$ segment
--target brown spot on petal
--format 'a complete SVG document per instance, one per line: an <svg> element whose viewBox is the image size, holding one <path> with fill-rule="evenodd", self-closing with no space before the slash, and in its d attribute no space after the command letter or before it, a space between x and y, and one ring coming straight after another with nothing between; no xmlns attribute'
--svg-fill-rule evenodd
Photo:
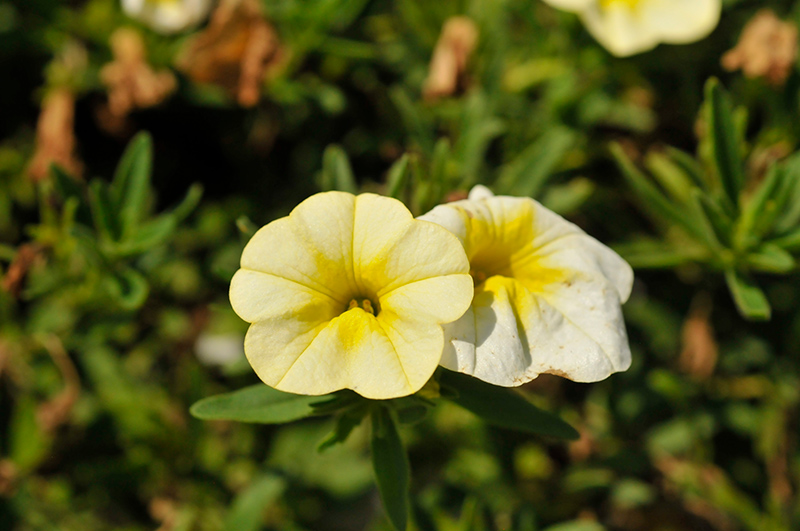
<svg viewBox="0 0 800 531"><path fill-rule="evenodd" d="M423 88L423 96L428 100L433 100L443 97L450 96L463 89L466 84L466 69L468 61L478 42L479 31L475 23L467 16L453 17L446 21L433 53L429 68L429 72Z"/></svg>
<svg viewBox="0 0 800 531"><path fill-rule="evenodd" d="M724 68L730 71L741 69L746 77L751 78L763 77L771 84L775 86L783 85L791 72L797 57L797 29L791 22L784 22L775 16L774 12L767 8L758 12L746 25L736 46L722 57L721 63Z"/></svg>

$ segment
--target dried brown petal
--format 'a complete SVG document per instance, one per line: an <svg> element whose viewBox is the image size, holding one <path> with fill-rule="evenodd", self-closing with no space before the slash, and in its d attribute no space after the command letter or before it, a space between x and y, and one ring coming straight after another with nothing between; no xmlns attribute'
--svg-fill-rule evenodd
<svg viewBox="0 0 800 531"><path fill-rule="evenodd" d="M708 379L714 372L718 358L718 347L714 337L713 329L709 321L711 310L711 304L705 297L697 300L690 314L685 321L682 330L682 349L679 360L679 364L682 370L699 380Z"/></svg>
<svg viewBox="0 0 800 531"><path fill-rule="evenodd" d="M43 101L37 124L36 137L36 149L28 168L28 174L31 179L38 181L45 179L49 173L50 165L56 164L62 167L69 173L75 176L80 176L83 168L81 163L75 155L75 140L74 131L75 99L73 93L66 88L58 88L49 92Z"/></svg>
<svg viewBox="0 0 800 531"><path fill-rule="evenodd" d="M452 95L463 88L468 60L477 45L479 32L475 23L467 17L460 16L449 19L445 24L436 46L430 63L428 76L423 86L423 94L426 99L431 100Z"/></svg>
<svg viewBox="0 0 800 531"><path fill-rule="evenodd" d="M190 42L178 61L178 67L196 82L213 84L221 87L231 94L243 106L253 106L259 101L263 80L283 65L287 56L272 25L265 20L258 3L253 0L223 0L213 14L207 29Z"/></svg>
<svg viewBox="0 0 800 531"><path fill-rule="evenodd" d="M103 67L100 73L101 82L108 88L108 102L106 110L111 117L124 118L134 109L152 107L164 101L176 88L175 76L167 70L154 71L147 61L145 45L139 33L129 28L119 28L110 37L110 44L114 60Z"/></svg>
<svg viewBox="0 0 800 531"><path fill-rule="evenodd" d="M774 12L766 8L758 12L746 25L736 46L722 57L722 66L730 71L741 69L747 78L765 77L770 84L777 86L783 85L792 71L798 52L798 34L797 29L791 22L784 22L775 16Z"/></svg>

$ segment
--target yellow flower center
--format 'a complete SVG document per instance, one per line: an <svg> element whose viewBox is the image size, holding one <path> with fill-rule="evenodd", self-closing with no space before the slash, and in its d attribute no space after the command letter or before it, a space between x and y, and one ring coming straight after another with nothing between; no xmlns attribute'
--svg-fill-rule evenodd
<svg viewBox="0 0 800 531"><path fill-rule="evenodd" d="M541 263L541 257L533 246L534 238L534 206L530 203L525 202L520 204L518 209L510 215L501 219L494 219L490 222L471 215L464 215L467 226L465 246L471 267L470 272L476 289L483 287L488 279L497 276L511 278L519 282L531 292L541 292L545 286L563 280L564 271L547 267Z"/></svg>
<svg viewBox="0 0 800 531"><path fill-rule="evenodd" d="M380 312L380 307L378 303L373 304L369 298L353 298L350 302L347 311L359 308L372 315L376 315Z"/></svg>
<svg viewBox="0 0 800 531"><path fill-rule="evenodd" d="M617 4L621 4L627 7L631 10L635 10L638 6L641 0L599 0L599 2L601 9L609 9L612 5Z"/></svg>

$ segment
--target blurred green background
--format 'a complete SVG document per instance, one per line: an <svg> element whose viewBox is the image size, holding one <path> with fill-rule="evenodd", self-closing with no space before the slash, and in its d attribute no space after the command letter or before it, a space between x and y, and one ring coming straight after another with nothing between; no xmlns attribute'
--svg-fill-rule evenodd
<svg viewBox="0 0 800 531"><path fill-rule="evenodd" d="M794 153L800 138L800 80L794 62L782 84L723 70L720 61L758 10L768 7L794 28L800 20L800 1L725 1L720 25L706 40L615 59L589 36L577 17L532 0L258 0L223 3L228 11L175 34L163 34L126 15L116 0L0 0L0 530L388 530L369 462L368 434L362 425L345 444L316 452L333 421L322 418L278 427L193 419L187 409L200 398L258 383L240 349L246 325L229 309L227 287L249 234L319 190L375 191L401 198L417 215L481 182L501 193L534 197L624 255L636 269L636 285L625 310L634 361L630 370L595 384L578 384L545 374L521 389L536 405L558 413L582 433L571 444L488 427L470 414L446 402L402 433L410 451L414 529L443 531L800 530L798 407L800 400L800 287L794 257L800 249L800 165ZM427 81L443 25L457 15L476 44L449 91L435 92ZM130 178L112 180L127 145L137 157ZM727 171L740 180L733 191L725 187Z"/></svg>

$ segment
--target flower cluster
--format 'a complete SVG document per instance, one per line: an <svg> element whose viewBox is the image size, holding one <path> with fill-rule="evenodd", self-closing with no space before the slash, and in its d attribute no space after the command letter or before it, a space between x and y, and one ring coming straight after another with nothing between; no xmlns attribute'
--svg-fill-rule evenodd
<svg viewBox="0 0 800 531"><path fill-rule="evenodd" d="M501 386L517 386L547 372L581 381L596 381L628 368L631 358L620 307L630 293L633 277L631 269L617 254L530 198L495 197L485 187L476 187L467 200L441 205L416 220L400 201L372 194L320 193L302 202L290 214L261 228L246 246L230 289L231 304L239 316L252 324L245 339L245 353L262 381L282 391L313 395L349 388L368 398L387 399L415 393L427 382L439 364Z"/></svg>

